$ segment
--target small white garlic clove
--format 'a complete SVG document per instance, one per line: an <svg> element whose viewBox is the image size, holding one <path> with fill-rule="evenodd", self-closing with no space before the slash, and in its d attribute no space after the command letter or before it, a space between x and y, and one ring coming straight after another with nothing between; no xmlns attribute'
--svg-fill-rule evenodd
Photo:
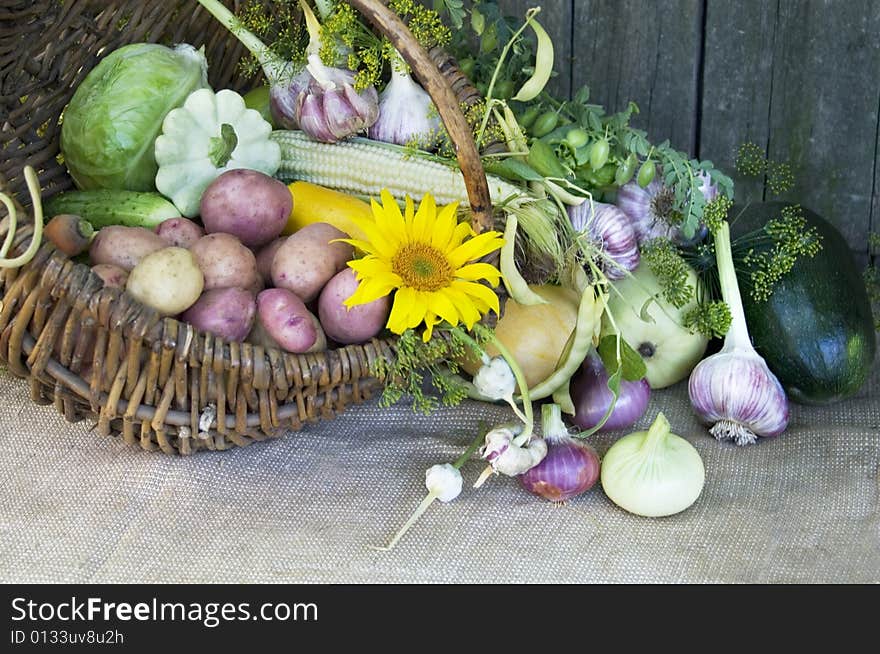
<svg viewBox="0 0 880 654"><path fill-rule="evenodd" d="M493 357L488 362L483 364L474 376L473 383L476 389L483 397L493 400L498 400L508 398L515 392L516 382L514 375L508 363L501 357Z"/></svg>
<svg viewBox="0 0 880 654"><path fill-rule="evenodd" d="M426 471L426 478L425 485L429 492L436 494L436 498L440 501L446 503L455 499L461 493L463 482L460 471L452 465L448 464L438 464L431 467Z"/></svg>
<svg viewBox="0 0 880 654"><path fill-rule="evenodd" d="M783 388L761 357L755 354L738 350L726 351L722 351L701 361L692 372L688 386L691 403L696 414L704 423L711 425L710 432L719 441L731 440L740 446L755 443L758 437L774 437L784 432L789 422L789 407Z"/></svg>

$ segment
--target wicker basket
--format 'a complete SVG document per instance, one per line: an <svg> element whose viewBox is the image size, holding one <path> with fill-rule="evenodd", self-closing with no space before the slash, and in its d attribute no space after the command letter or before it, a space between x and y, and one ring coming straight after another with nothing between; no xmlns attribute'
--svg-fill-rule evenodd
<svg viewBox="0 0 880 654"><path fill-rule="evenodd" d="M87 266L73 262L46 243L31 262L19 269L0 270L0 354L10 373L29 379L32 399L39 404L53 403L69 422L92 417L102 435L121 434L125 441L149 450L185 454L204 449L222 450L300 429L304 423L330 418L351 403L361 402L383 386L373 372L376 359L394 357L395 340L387 339L306 355L294 355L245 343L230 343L169 318L163 318L118 289L106 288ZM104 54L128 43L143 41L205 45L212 87L242 89L245 85L235 71L244 51L239 42L193 0L0 0L0 100L4 117L0 129L0 189L28 205L22 170L28 163L37 170L44 198L72 187L72 181L57 160L60 130L57 119L77 86ZM456 147L467 184L477 232L489 226L491 210L485 176L468 126L459 106L475 93L442 53L425 53L399 19L377 0L350 0L354 6L393 42L431 95ZM33 229L26 224L16 232L13 253L25 250Z"/></svg>

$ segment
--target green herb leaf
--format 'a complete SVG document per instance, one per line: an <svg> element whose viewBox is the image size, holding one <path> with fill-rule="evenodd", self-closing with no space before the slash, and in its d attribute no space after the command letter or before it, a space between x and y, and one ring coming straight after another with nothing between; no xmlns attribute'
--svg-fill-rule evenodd
<svg viewBox="0 0 880 654"><path fill-rule="evenodd" d="M597 350L606 370L611 378L621 371L623 380L630 381L637 381L643 378L648 371L642 358L623 338L618 335L611 334L603 337L600 341ZM620 341L620 362L618 362L617 349L618 337Z"/></svg>

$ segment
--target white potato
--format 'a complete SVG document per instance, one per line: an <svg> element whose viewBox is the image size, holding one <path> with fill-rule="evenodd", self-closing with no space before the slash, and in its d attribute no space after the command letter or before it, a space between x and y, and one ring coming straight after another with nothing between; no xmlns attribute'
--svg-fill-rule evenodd
<svg viewBox="0 0 880 654"><path fill-rule="evenodd" d="M164 315L177 315L189 308L199 299L204 287L204 277L195 258L188 250L178 247L167 247L147 255L136 265L129 275L126 286L126 291L144 304L154 308Z"/></svg>

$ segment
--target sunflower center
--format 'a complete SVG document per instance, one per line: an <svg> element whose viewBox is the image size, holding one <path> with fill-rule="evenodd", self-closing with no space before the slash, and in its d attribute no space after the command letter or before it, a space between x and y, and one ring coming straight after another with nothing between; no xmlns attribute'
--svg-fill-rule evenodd
<svg viewBox="0 0 880 654"><path fill-rule="evenodd" d="M401 277L405 285L420 291L437 291L450 285L454 279L452 267L443 252L429 245L422 243L411 243L402 247L394 256L392 260L392 270Z"/></svg>

